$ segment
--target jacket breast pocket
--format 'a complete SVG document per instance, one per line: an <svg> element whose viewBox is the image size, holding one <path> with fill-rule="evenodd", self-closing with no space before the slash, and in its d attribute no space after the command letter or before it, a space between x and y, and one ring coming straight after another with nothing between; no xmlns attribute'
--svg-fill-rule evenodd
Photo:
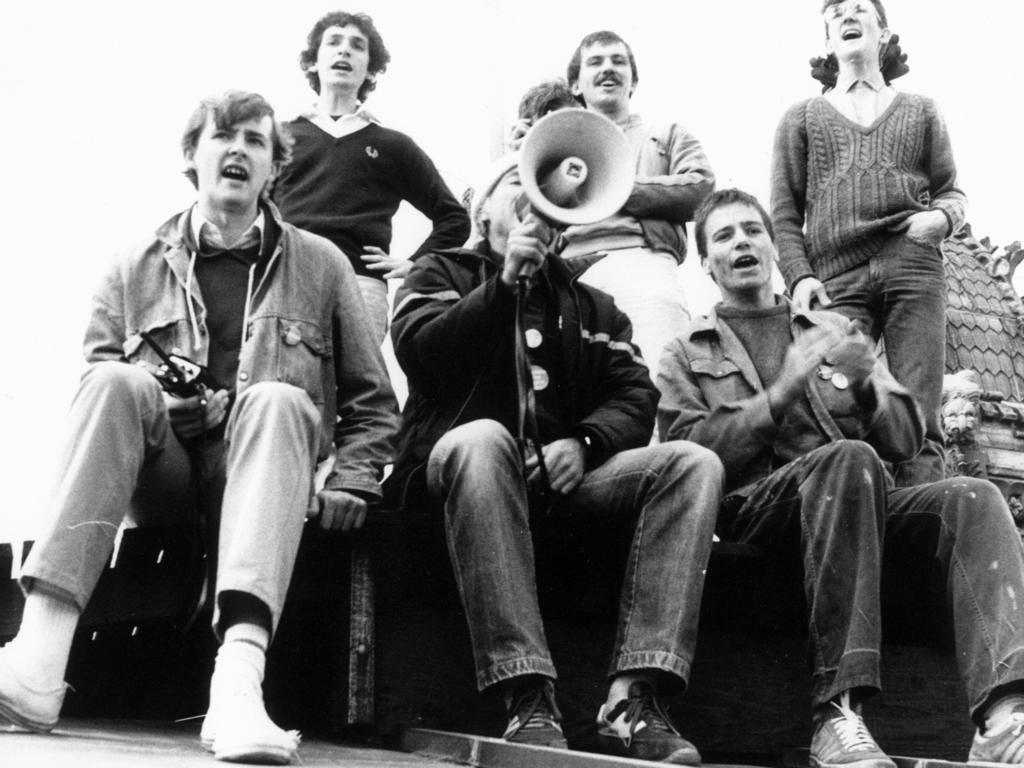
<svg viewBox="0 0 1024 768"><path fill-rule="evenodd" d="M327 342L322 331L318 325L306 321L276 318L277 350L276 380L299 387L306 391L314 402L319 404L324 402L324 371L329 358Z"/></svg>
<svg viewBox="0 0 1024 768"><path fill-rule="evenodd" d="M701 390L708 396L712 397L716 401L708 404L713 407L721 403L732 402L749 397L753 392L738 366L732 361L726 358L698 358L690 361L691 369L700 383Z"/></svg>

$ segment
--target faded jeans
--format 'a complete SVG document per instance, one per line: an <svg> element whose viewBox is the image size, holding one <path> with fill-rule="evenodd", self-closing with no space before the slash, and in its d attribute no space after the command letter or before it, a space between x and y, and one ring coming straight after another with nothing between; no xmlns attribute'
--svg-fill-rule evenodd
<svg viewBox="0 0 1024 768"><path fill-rule="evenodd" d="M934 559L943 574L955 637L957 656L972 714L977 720L995 688L1024 679L1024 616L1018 604L1024 594L1024 552L1003 497L995 486L985 480L959 477L911 488L893 488L873 448L863 442L842 440L823 446L784 466L760 483L734 513L726 503L719 525L723 538L790 550L795 544L801 551L813 665L812 703L819 706L848 688L880 689L879 662L881 633L880 588L882 557L912 557L916 561Z"/></svg>
<svg viewBox="0 0 1024 768"><path fill-rule="evenodd" d="M925 418L925 443L918 456L897 466L895 481L898 486L914 486L944 478L944 456L940 414L946 338L946 290L942 253L937 247L918 243L902 235L894 235L878 255L863 264L826 280L824 284L832 303L828 308L860 322L875 340L883 337L888 366L895 378L912 392L918 400Z"/></svg>
<svg viewBox="0 0 1024 768"><path fill-rule="evenodd" d="M162 393L154 377L138 366L120 362L100 362L87 369L71 407L59 472L49 505L50 523L36 542L23 569L22 586L27 591L37 589L68 599L83 611L111 554L117 529L128 514L140 522L169 522L195 515L196 474L204 493L223 493L218 541L217 595L229 590L250 593L268 606L274 628L279 620L296 556L311 493L320 424L319 413L305 391L279 382L255 383L238 396L226 426L225 438L197 449L189 456L172 432ZM220 618L215 606L214 627Z"/></svg>
<svg viewBox="0 0 1024 768"><path fill-rule="evenodd" d="M661 670L686 683L694 654L700 602L723 478L722 466L712 452L689 442L676 442L621 452L586 474L579 486L552 510L552 515L565 515L570 525L599 526L628 521L634 530L620 595L617 634L609 674L641 669ZM429 455L427 478L431 495L443 503L449 553L467 618L480 690L517 675L538 674L556 678L538 605L530 513L520 454L510 433L496 421L478 420L456 427L444 435Z"/></svg>

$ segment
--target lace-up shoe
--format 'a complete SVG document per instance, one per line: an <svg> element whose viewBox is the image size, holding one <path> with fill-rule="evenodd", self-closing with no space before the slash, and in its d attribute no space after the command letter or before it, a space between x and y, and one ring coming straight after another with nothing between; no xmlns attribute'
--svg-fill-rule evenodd
<svg viewBox="0 0 1024 768"><path fill-rule="evenodd" d="M1017 707L1011 714L1009 721L999 729L993 729L982 736L981 731L976 732L968 757L969 763L999 763L1019 765L1024 764L1024 711Z"/></svg>
<svg viewBox="0 0 1024 768"><path fill-rule="evenodd" d="M848 691L841 694L839 703L832 702L833 707L838 710L839 714L820 723L813 735L810 750L810 763L813 768L896 768L895 764L879 747L868 730L860 714L851 707Z"/></svg>
<svg viewBox="0 0 1024 768"><path fill-rule="evenodd" d="M554 700L554 687L551 680L531 677L515 689L508 708L509 722L503 736L505 740L515 743L566 749L567 744L560 725L561 715Z"/></svg>
<svg viewBox="0 0 1024 768"><path fill-rule="evenodd" d="M602 705L598 714L598 745L602 751L619 756L694 766L702 764L700 754L694 745L682 737L671 721L667 713L656 697L650 684L638 680L630 685L627 698L621 700L611 707L606 704Z"/></svg>

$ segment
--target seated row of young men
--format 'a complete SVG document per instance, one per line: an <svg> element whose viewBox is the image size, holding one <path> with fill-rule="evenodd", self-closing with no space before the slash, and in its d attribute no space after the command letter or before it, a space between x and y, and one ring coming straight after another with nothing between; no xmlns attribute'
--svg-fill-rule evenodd
<svg viewBox="0 0 1024 768"><path fill-rule="evenodd" d="M713 535L771 546L798 543L802 553L814 664L812 760L816 766L892 766L863 725L859 705L879 687L879 572L886 547L908 540L939 562L947 579L960 665L977 729L971 760L1024 762L1024 638L1015 601L1024 593L1024 562L1007 506L987 481L959 478L911 488L892 488L883 463L911 458L923 445L923 420L912 398L873 356L873 344L838 314L801 311L771 290L770 269L776 255L771 222L755 199L734 189L712 193L696 214L697 251L723 296L712 315L693 322L665 348L657 388L631 340L630 323L607 295L578 281L546 222L521 210L517 181L511 176L490 187L473 209L481 239L473 248L436 252L418 260L397 297L392 337L411 389L394 478L410 502L440 507L472 638L479 688L499 690L508 704L508 740L564 747L555 695L556 669L547 648L536 596L531 530L539 525L631 527L606 699L597 703L599 743L618 754L695 765L701 757L664 712L659 696L686 685L693 660L701 593ZM0 715L14 725L44 733L55 727L65 692L64 673L74 632L125 516L188 508L187 496L198 484L219 515L214 627L221 639L201 739L222 760L285 764L297 758L298 734L279 728L266 714L261 688L266 649L275 631L310 502L326 528L357 528L381 495L380 478L398 429L397 407L349 262L333 245L284 222L261 194L288 158L288 143L268 104L256 94L230 93L201 103L182 141L198 202L160 227L151 241L119 257L99 285L86 338L87 369L72 407L49 523L24 568L25 612L19 634L0 653ZM142 332L168 351L204 363L219 383L183 398L165 394L154 372L163 363ZM333 444L336 455L324 488L314 494L313 469ZM516 389L520 365L530 370L532 397ZM662 443L647 445L657 417Z"/></svg>

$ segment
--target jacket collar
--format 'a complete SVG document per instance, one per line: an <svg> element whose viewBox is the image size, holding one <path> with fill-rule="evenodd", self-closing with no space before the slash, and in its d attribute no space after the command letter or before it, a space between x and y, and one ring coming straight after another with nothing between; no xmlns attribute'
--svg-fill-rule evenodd
<svg viewBox="0 0 1024 768"><path fill-rule="evenodd" d="M166 247L164 257L172 271L183 287L189 284L188 275L194 246L190 231L193 206L174 215L157 228L155 236ZM269 259L256 293L262 288L283 251L283 246L288 234L279 210L273 203L265 199L261 199L259 205L265 220L272 220L275 226L270 228L278 233L277 242Z"/></svg>
<svg viewBox="0 0 1024 768"><path fill-rule="evenodd" d="M701 316L691 321L687 333L688 339L692 340L703 334L709 334L720 335L720 323L717 312L717 304L710 309L707 315ZM788 306L791 324L805 329L823 324L819 315L816 311L806 312L798 308L785 296L776 295L777 302Z"/></svg>

